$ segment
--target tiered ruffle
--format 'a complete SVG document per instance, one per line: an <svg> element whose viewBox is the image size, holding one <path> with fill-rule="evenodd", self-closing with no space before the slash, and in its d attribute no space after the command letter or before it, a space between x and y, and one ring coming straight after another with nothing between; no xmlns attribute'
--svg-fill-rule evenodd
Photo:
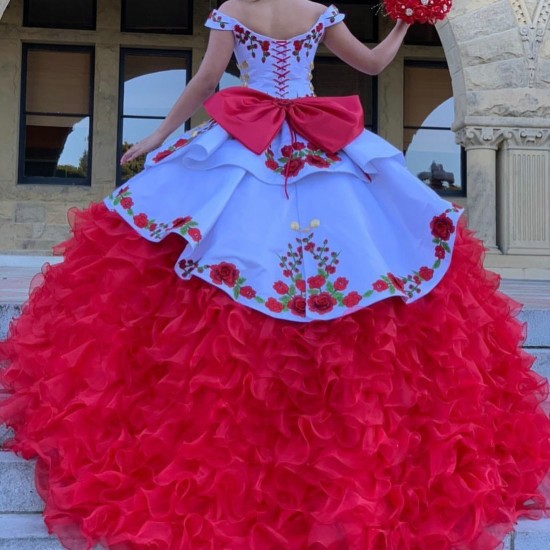
<svg viewBox="0 0 550 550"><path fill-rule="evenodd" d="M521 305L498 291L499 276L482 268L483 246L460 220L451 267L443 281L425 298L408 305L399 299L387 299L340 319L303 324L277 320L232 301L226 294L196 278L183 282L172 271L184 241L172 234L161 245L143 240L116 214L97 204L73 215L74 238L64 243L65 262L44 269L43 277L0 350L3 384L13 395L0 405L0 422L8 422L16 432L7 447L37 461L37 488L45 503L45 521L69 549L81 550L99 542L113 550L340 550L494 550L519 517L539 518L548 504L544 494L550 462L550 422L539 406L549 393L546 381L530 369L534 358L520 348L525 328L515 317Z"/></svg>

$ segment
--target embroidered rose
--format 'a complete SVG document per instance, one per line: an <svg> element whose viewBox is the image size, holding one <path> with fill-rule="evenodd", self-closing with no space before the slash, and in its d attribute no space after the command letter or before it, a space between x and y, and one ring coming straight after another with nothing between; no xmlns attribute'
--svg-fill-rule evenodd
<svg viewBox="0 0 550 550"><path fill-rule="evenodd" d="M325 271L330 274L334 274L336 270L336 268L335 267L331 265L327 265L325 268Z"/></svg>
<svg viewBox="0 0 550 550"><path fill-rule="evenodd" d="M134 203L132 199L129 197L123 197L120 202L121 206L125 209L128 209L132 207Z"/></svg>
<svg viewBox="0 0 550 550"><path fill-rule="evenodd" d="M271 311L275 313L279 313L282 312L283 308L284 307L282 303L273 298L269 298L265 303L265 306Z"/></svg>
<svg viewBox="0 0 550 550"><path fill-rule="evenodd" d="M446 253L444 248L440 245L437 245L435 248L435 256L440 259L446 258L445 257Z"/></svg>
<svg viewBox="0 0 550 550"><path fill-rule="evenodd" d="M342 303L347 307L353 307L358 304L361 300L362 298L360 294L355 291L352 291L343 298Z"/></svg>
<svg viewBox="0 0 550 550"><path fill-rule="evenodd" d="M434 270L425 266L424 266L420 268L419 272L419 276L425 281L429 281L433 276Z"/></svg>
<svg viewBox="0 0 550 550"><path fill-rule="evenodd" d="M315 246L314 242L310 241L305 245L304 250L310 252L314 250Z"/></svg>
<svg viewBox="0 0 550 550"><path fill-rule="evenodd" d="M341 291L346 289L347 287L349 282L347 278L342 277L338 277L335 281L333 287L334 285L335 290Z"/></svg>
<svg viewBox="0 0 550 550"><path fill-rule="evenodd" d="M291 157L292 153L293 153L293 149L292 145L286 145L281 148L281 153L283 157Z"/></svg>
<svg viewBox="0 0 550 550"><path fill-rule="evenodd" d="M288 161L285 166L284 173L289 177L293 177L297 175L305 165L305 161L302 159L296 158Z"/></svg>
<svg viewBox="0 0 550 550"><path fill-rule="evenodd" d="M302 142L295 142L293 143L292 144L292 148L295 150L302 150L307 146Z"/></svg>
<svg viewBox="0 0 550 550"><path fill-rule="evenodd" d="M404 284L401 280L391 273L388 273L387 276L391 283L394 287L397 290L402 291L404 288Z"/></svg>
<svg viewBox="0 0 550 550"><path fill-rule="evenodd" d="M286 284L282 281L278 281L272 285L275 291L279 294L286 294L289 290L289 288L287 284Z"/></svg>
<svg viewBox="0 0 550 550"><path fill-rule="evenodd" d="M173 151L169 149L157 153L152 160L156 163L162 160L170 155Z"/></svg>
<svg viewBox="0 0 550 550"><path fill-rule="evenodd" d="M304 297L300 295L296 295L288 303L288 307L293 314L300 316L305 316L306 305L306 301Z"/></svg>
<svg viewBox="0 0 550 550"><path fill-rule="evenodd" d="M197 242L201 240L202 236L200 230L197 228L190 228L188 231L188 235L190 236L193 241Z"/></svg>
<svg viewBox="0 0 550 550"><path fill-rule="evenodd" d="M380 279L379 279L372 284L374 290L378 292L384 291L384 290L388 289L388 284L384 281Z"/></svg>
<svg viewBox="0 0 550 550"><path fill-rule="evenodd" d="M147 227L148 223L148 219L146 214L145 213L141 213L132 217L135 225L140 228L144 228Z"/></svg>
<svg viewBox="0 0 550 550"><path fill-rule="evenodd" d="M325 283L325 278L321 275L318 275L310 277L307 280L309 287L313 289L318 289L322 287Z"/></svg>
<svg viewBox="0 0 550 550"><path fill-rule="evenodd" d="M311 311L316 312L322 314L329 312L333 309L337 302L328 292L321 292L320 294L309 296L307 303Z"/></svg>
<svg viewBox="0 0 550 550"><path fill-rule="evenodd" d="M446 213L443 213L438 216L434 216L430 223L430 227L432 235L445 241L449 239L451 235L455 230L453 222L449 217L447 217Z"/></svg>
<svg viewBox="0 0 550 550"><path fill-rule="evenodd" d="M301 279L299 279L295 281L296 288L300 291L304 293L306 289L306 285L305 280Z"/></svg>
<svg viewBox="0 0 550 550"><path fill-rule="evenodd" d="M320 168L326 168L330 166L330 164L327 160L320 156L312 155L307 155L305 160L309 165L314 166Z"/></svg>
<svg viewBox="0 0 550 550"><path fill-rule="evenodd" d="M266 167L272 170L276 170L278 168L278 164L274 159L270 158L265 162Z"/></svg>
<svg viewBox="0 0 550 550"><path fill-rule="evenodd" d="M270 47L269 41L262 41L261 46L262 51L267 52L269 49L269 45Z"/></svg>
<svg viewBox="0 0 550 550"><path fill-rule="evenodd" d="M210 276L212 280L215 284L224 284L232 288L235 284L239 276L239 271L234 264L226 262L221 262L218 264L210 267Z"/></svg>
<svg viewBox="0 0 550 550"><path fill-rule="evenodd" d="M295 52L299 52L301 50L302 46L302 41L298 40L295 40L293 44L294 44L294 50Z"/></svg>
<svg viewBox="0 0 550 550"><path fill-rule="evenodd" d="M182 226L190 222L192 218L189 216L185 216L187 217L181 217L176 219L172 222L172 226L173 228L177 228Z"/></svg>
<svg viewBox="0 0 550 550"><path fill-rule="evenodd" d="M243 286L245 287L241 287L239 291L240 295L248 299L252 299L256 296L256 292L252 287L248 286Z"/></svg>

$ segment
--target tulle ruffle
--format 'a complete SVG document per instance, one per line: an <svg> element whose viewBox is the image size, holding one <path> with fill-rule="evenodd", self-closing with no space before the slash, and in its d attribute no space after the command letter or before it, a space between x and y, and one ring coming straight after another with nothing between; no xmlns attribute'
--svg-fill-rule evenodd
<svg viewBox="0 0 550 550"><path fill-rule="evenodd" d="M482 268L483 246L460 218L450 269L432 293L410 305L391 297L336 321L301 324L274 319L237 303L215 287L195 278L183 282L172 270L185 242L173 234L158 244L141 239L116 213L94 204L88 210L73 213L74 238L60 246L66 261L45 269L18 321L12 324L9 339L0 345L3 384L13 395L0 405L0 418L16 430L7 447L37 461L37 488L45 503L44 520L68 548L82 550L98 542L113 550L281 550L494 550L519 517L538 518L545 514L550 456L550 422L540 405L548 395L548 382L531 370L533 357L520 348L526 329L515 317L521 305L498 291L499 276Z"/></svg>

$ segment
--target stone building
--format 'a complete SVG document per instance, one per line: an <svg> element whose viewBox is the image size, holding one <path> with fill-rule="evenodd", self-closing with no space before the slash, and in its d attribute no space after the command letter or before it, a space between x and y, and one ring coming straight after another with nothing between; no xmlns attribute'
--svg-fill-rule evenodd
<svg viewBox="0 0 550 550"><path fill-rule="evenodd" d="M124 147L152 131L198 67L205 50L208 32L203 24L217 0L0 0L0 253L43 255L67 236L66 211L71 206L81 207L102 198L139 168L139 164L121 170L116 161ZM362 75L340 63L322 46L316 59L313 80L318 95L358 93L363 103L367 126L405 152L409 168L437 192L466 207L470 225L487 246L486 266L508 277L550 279L550 39L546 31L550 12L550 0L456 0L448 19L434 27L418 25L412 28L395 61L378 77ZM377 0L349 0L335 3L347 15L346 22L358 39L373 47L393 25L379 13ZM239 85L238 69L231 63L220 86ZM193 117L188 128L207 118L202 110Z"/></svg>

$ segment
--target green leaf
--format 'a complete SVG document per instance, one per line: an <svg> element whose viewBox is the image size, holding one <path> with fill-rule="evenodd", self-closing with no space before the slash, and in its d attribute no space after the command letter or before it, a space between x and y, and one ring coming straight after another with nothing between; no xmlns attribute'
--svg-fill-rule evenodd
<svg viewBox="0 0 550 550"><path fill-rule="evenodd" d="M309 289L308 292L310 295L318 295L320 292L320 290L318 289Z"/></svg>
<svg viewBox="0 0 550 550"><path fill-rule="evenodd" d="M344 294L340 292L335 292L337 293L333 294L333 297L337 299L339 302L343 300L344 296Z"/></svg>
<svg viewBox="0 0 550 550"><path fill-rule="evenodd" d="M331 295L335 290L333 285L332 282L328 281L326 283L326 287L329 293L330 291Z"/></svg>
<svg viewBox="0 0 550 550"><path fill-rule="evenodd" d="M328 276L328 275L324 269L320 268L318 270L318 274L322 276L326 279Z"/></svg>
<svg viewBox="0 0 550 550"><path fill-rule="evenodd" d="M438 259L434 262L433 267L435 269L436 269L440 267L441 261L442 260Z"/></svg>
<svg viewBox="0 0 550 550"><path fill-rule="evenodd" d="M439 244L439 239L437 238L433 238L432 241L434 243Z"/></svg>
<svg viewBox="0 0 550 550"><path fill-rule="evenodd" d="M233 290L233 294L235 299L238 299L239 295L239 290L240 290L238 286L235 286Z"/></svg>
<svg viewBox="0 0 550 550"><path fill-rule="evenodd" d="M127 214L128 214L132 216L134 215L134 213L133 208L132 210L131 208L127 210Z"/></svg>
<svg viewBox="0 0 550 550"><path fill-rule="evenodd" d="M362 295L365 298L367 298L371 296L374 292L374 290L372 289L366 292Z"/></svg>
<svg viewBox="0 0 550 550"><path fill-rule="evenodd" d="M283 295L279 300L284 306L287 306L291 298L287 295Z"/></svg>
<svg viewBox="0 0 550 550"><path fill-rule="evenodd" d="M121 196L117 196L114 200L113 203L115 206L119 204L121 200L122 197Z"/></svg>
<svg viewBox="0 0 550 550"><path fill-rule="evenodd" d="M291 296L294 296L296 293L296 289L294 285L291 285L289 288L288 294Z"/></svg>
<svg viewBox="0 0 550 550"><path fill-rule="evenodd" d="M236 282L236 283L237 286L241 286L245 281L246 279L242 277L239 277Z"/></svg>
<svg viewBox="0 0 550 550"><path fill-rule="evenodd" d="M389 289L389 294L391 295L395 294L395 288L392 286L390 286Z"/></svg>
<svg viewBox="0 0 550 550"><path fill-rule="evenodd" d="M447 242L442 242L441 245L446 251L450 253L451 251L451 250Z"/></svg>
<svg viewBox="0 0 550 550"><path fill-rule="evenodd" d="M263 298L256 296L255 295L254 299L256 302L261 304L265 303L265 300Z"/></svg>

